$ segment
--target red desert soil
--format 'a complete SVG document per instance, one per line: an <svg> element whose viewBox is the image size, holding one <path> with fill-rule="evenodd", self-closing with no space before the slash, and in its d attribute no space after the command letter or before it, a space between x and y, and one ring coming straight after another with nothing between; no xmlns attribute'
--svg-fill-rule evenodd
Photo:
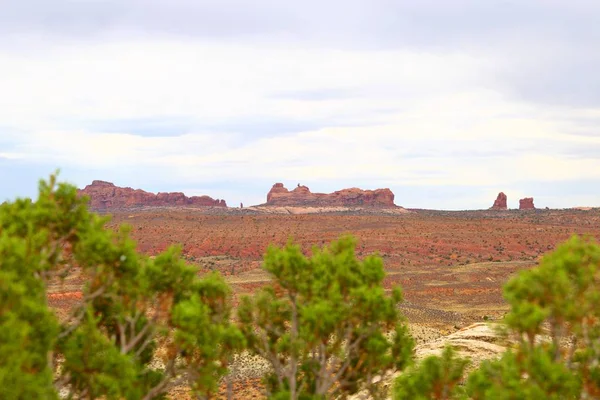
<svg viewBox="0 0 600 400"><path fill-rule="evenodd" d="M292 215L266 215L245 213L238 209L213 210L156 208L114 212L108 226L114 228L123 223L130 225L140 251L151 255L156 254L172 244L182 243L184 257L190 262L198 265L201 271L218 270L227 276L237 294L251 292L266 282L266 277L260 269L261 258L269 244L284 245L291 237L309 254L312 245L323 245L349 232L358 238L357 251L360 257L377 252L383 257L388 275L385 286L402 285L407 302L405 306L409 318L425 319L429 322L461 323L463 319L477 319L485 316L500 315L505 308L501 295L501 286L515 271L535 265L542 255L575 233L600 237L600 214L599 210L473 211L465 212L417 211L413 213L396 215L324 214ZM77 277L72 277L66 284L52 290L66 293L59 297L51 296L51 302L62 303L77 300ZM450 315L441 312L458 313Z"/></svg>
<svg viewBox="0 0 600 400"><path fill-rule="evenodd" d="M349 213L337 214L273 215L254 214L248 210L226 209L222 211L195 209L157 208L133 210L115 210L108 226L114 228L124 223L132 227L131 235L138 241L139 250L150 255L156 254L172 244L182 243L184 258L198 266L201 273L211 270L220 270L233 287L236 298L241 294L253 292L267 281L266 275L260 270L261 258L269 244L284 245L291 237L309 254L312 245L323 245L346 233L355 235L358 241L357 252L360 257L377 252L383 257L388 275L384 284L389 288L398 284L403 287L406 301L401 307L412 326L424 330L424 339L433 327L439 334L446 334L485 317L493 319L501 317L507 308L502 298L501 287L516 271L534 266L542 255L573 234L589 234L600 239L600 213L599 209L583 210L477 211L451 212L416 210L412 213L394 215ZM52 287L49 302L63 313L80 299L78 292L82 282L74 275L60 286Z"/></svg>

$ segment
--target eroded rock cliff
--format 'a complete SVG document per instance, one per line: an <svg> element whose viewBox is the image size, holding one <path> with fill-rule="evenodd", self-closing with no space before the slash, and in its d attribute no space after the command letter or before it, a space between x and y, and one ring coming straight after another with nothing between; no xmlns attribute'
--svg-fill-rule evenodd
<svg viewBox="0 0 600 400"><path fill-rule="evenodd" d="M522 210L526 210L535 209L534 203L534 199L532 198L524 198L519 200L519 209Z"/></svg>
<svg viewBox="0 0 600 400"><path fill-rule="evenodd" d="M507 195L502 192L500 192L497 197L493 205L490 209L493 210L507 210Z"/></svg>
<svg viewBox="0 0 600 400"><path fill-rule="evenodd" d="M352 188L340 190L329 194L321 193L312 193L308 187L300 185L290 191L281 183L275 183L267 195L267 201L266 205L275 206L321 207L363 207L394 208L398 207L394 204L394 194L390 189L362 190L358 188Z"/></svg>
<svg viewBox="0 0 600 400"><path fill-rule="evenodd" d="M87 185L84 189L78 191L80 195L87 195L90 199L90 208L97 210L101 210L117 208L144 207L182 206L193 207L227 207L225 200L214 199L208 196L196 196L188 197L180 192L166 192L155 194L139 189L133 189L129 187L118 187L112 183L98 180L94 180L91 185Z"/></svg>

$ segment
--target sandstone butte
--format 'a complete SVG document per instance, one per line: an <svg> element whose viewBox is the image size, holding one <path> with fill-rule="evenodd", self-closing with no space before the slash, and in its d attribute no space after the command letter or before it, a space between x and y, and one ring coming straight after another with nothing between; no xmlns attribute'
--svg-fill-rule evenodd
<svg viewBox="0 0 600 400"><path fill-rule="evenodd" d="M534 203L534 199L532 198L524 198L519 200L519 209L522 210L526 210L535 209Z"/></svg>
<svg viewBox="0 0 600 400"><path fill-rule="evenodd" d="M507 195L502 192L500 192L497 197L493 205L490 209L493 210L507 210Z"/></svg>
<svg viewBox="0 0 600 400"><path fill-rule="evenodd" d="M353 188L345 189L328 194L322 193L312 193L308 187L299 185L291 191L286 188L282 183L275 183L267 195L267 201L266 205L273 206L286 206L291 207L295 206L308 207L336 207L343 206L347 207L400 208L394 204L394 194L390 189L364 190L357 188Z"/></svg>
<svg viewBox="0 0 600 400"><path fill-rule="evenodd" d="M188 197L180 192L161 193L155 194L139 189L125 188L116 186L112 183L98 180L94 180L91 185L87 185L83 190L78 190L79 195L87 195L90 199L90 208L98 210L138 207L153 207L176 206L199 207L227 207L225 200L214 199L208 196L196 196Z"/></svg>

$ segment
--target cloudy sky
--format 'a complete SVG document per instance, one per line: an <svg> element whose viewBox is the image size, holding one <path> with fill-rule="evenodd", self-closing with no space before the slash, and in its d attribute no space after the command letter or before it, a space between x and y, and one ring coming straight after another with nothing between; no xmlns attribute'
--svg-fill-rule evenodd
<svg viewBox="0 0 600 400"><path fill-rule="evenodd" d="M509 207L517 208L519 197L533 196L540 207L600 206L600 3L596 0L485 0L284 0L0 0L0 199L35 195L37 180L60 168L62 178L82 187L96 178L150 191L175 191L225 198L230 205L263 203L273 182L308 185L313 191L329 192L351 186L369 189L388 187L395 192L397 205L443 209L487 209L501 189L509 196Z"/></svg>

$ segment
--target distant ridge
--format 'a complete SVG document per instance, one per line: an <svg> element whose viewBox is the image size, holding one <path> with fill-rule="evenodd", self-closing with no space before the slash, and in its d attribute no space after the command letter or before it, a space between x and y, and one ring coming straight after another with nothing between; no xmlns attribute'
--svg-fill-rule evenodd
<svg viewBox="0 0 600 400"><path fill-rule="evenodd" d="M119 187L110 182L98 180L94 180L91 185L87 185L84 189L77 191L81 195L87 195L90 199L90 208L97 210L143 207L175 207L179 206L192 207L227 207L225 200L215 199L208 196L196 196L188 197L180 192L164 192L156 194L139 189L133 189L129 187Z"/></svg>
<svg viewBox="0 0 600 400"><path fill-rule="evenodd" d="M307 186L299 185L291 191L286 188L282 183L275 183L267 195L267 201L263 206L296 207L348 207L371 208L402 208L394 204L394 194L390 189L364 190L356 188L343 189L329 194L319 193L312 193Z"/></svg>

